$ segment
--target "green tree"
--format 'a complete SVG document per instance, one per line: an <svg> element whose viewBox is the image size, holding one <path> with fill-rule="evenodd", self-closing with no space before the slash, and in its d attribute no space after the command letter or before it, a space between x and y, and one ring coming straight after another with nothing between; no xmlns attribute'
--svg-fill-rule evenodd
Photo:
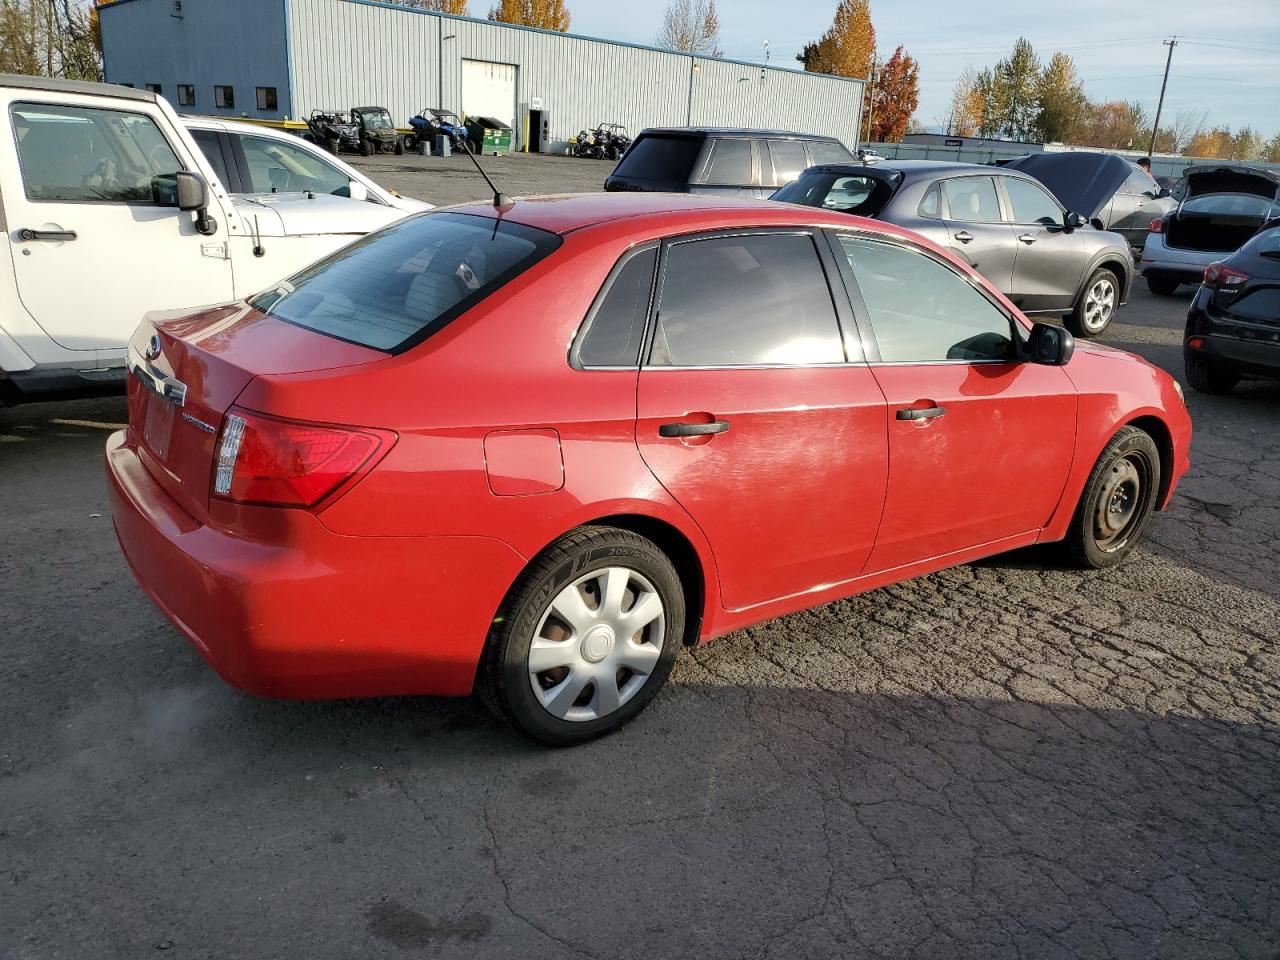
<svg viewBox="0 0 1280 960"><path fill-rule="evenodd" d="M568 32L570 24L570 15L565 5L565 0L499 0L499 4L489 10L488 20L563 32Z"/></svg>
<svg viewBox="0 0 1280 960"><path fill-rule="evenodd" d="M980 136L989 138L1000 135L1000 114L1001 108L997 100L997 86L992 68L984 68L976 77L970 96L975 114L978 118L977 131Z"/></svg>
<svg viewBox="0 0 1280 960"><path fill-rule="evenodd" d="M1265 145L1260 134L1247 126L1238 130L1232 139L1232 150L1230 159L1249 161L1261 160Z"/></svg>
<svg viewBox="0 0 1280 960"><path fill-rule="evenodd" d="M1016 41L1011 56L998 62L993 69L993 103L995 111L996 128L1001 135L1014 140L1025 140L1034 135L1038 110L1037 86L1040 75L1039 61L1030 42L1021 37Z"/></svg>
<svg viewBox="0 0 1280 960"><path fill-rule="evenodd" d="M1266 161L1274 163L1280 163L1280 132L1264 145L1263 156Z"/></svg>
<svg viewBox="0 0 1280 960"><path fill-rule="evenodd" d="M1072 60L1065 53L1057 52L1052 57L1037 80L1035 87L1037 110L1034 126L1037 137L1046 142L1071 142L1079 133L1084 124L1088 108L1088 101Z"/></svg>
<svg viewBox="0 0 1280 960"><path fill-rule="evenodd" d="M656 38L656 45L678 51L718 57L724 52L719 48L719 22L714 0L673 0L665 12L661 28Z"/></svg>

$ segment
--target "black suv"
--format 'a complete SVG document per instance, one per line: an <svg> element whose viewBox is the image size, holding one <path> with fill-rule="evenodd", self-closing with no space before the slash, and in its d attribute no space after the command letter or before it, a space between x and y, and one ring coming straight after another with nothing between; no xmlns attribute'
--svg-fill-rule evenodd
<svg viewBox="0 0 1280 960"><path fill-rule="evenodd" d="M819 164L854 162L852 154L838 139L819 135L769 130L725 128L647 128L641 131L604 184L607 191L649 191L697 193L767 198L778 188L792 181L807 167Z"/></svg>

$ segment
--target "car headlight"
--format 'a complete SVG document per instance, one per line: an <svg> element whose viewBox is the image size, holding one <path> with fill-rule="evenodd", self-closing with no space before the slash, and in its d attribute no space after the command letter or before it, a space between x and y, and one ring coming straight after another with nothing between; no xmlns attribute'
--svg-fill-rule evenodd
<svg viewBox="0 0 1280 960"><path fill-rule="evenodd" d="M1180 399L1185 403L1185 398L1183 386L1176 378L1171 378L1174 387Z"/></svg>

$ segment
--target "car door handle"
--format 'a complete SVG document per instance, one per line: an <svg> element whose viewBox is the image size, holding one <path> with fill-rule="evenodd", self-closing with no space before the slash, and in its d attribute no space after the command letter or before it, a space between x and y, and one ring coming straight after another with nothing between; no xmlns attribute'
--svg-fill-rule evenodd
<svg viewBox="0 0 1280 960"><path fill-rule="evenodd" d="M1019 236L1017 239L1021 242L1028 245L1035 243L1038 238L1034 235L1026 233Z"/></svg>
<svg viewBox="0 0 1280 960"><path fill-rule="evenodd" d="M910 421L930 419L940 417L946 413L946 408L941 405L921 408L903 408L896 411L896 419L902 421Z"/></svg>
<svg viewBox="0 0 1280 960"><path fill-rule="evenodd" d="M723 433L729 430L729 422L725 420L716 420L709 422L676 422L659 425L659 436L665 438L682 438Z"/></svg>
<svg viewBox="0 0 1280 960"><path fill-rule="evenodd" d="M970 243L975 237L967 231L962 231L954 234L954 239L965 244Z"/></svg>
<svg viewBox="0 0 1280 960"><path fill-rule="evenodd" d="M18 236L21 241L26 242L39 240L44 241L73 241L77 239L77 233L73 231L49 230L36 230L28 228L18 230Z"/></svg>

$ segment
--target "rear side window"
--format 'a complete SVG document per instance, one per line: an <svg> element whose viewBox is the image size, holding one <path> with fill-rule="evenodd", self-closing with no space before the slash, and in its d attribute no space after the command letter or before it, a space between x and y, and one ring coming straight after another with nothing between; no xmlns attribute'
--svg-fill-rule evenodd
<svg viewBox="0 0 1280 960"><path fill-rule="evenodd" d="M1060 224L1062 220L1062 211L1056 202L1038 185L1016 177L1004 177L1003 181L1012 209L1013 222L1023 224L1037 223L1047 225Z"/></svg>
<svg viewBox="0 0 1280 960"><path fill-rule="evenodd" d="M614 175L643 180L664 181L684 184L688 181L694 164L701 150L703 141L699 138L655 135L642 135L634 144L614 170Z"/></svg>
<svg viewBox="0 0 1280 960"><path fill-rule="evenodd" d="M990 177L965 177L943 181L942 187L947 199L949 218L954 221L973 222L999 222L1001 218L999 203L993 182Z"/></svg>
<svg viewBox="0 0 1280 960"><path fill-rule="evenodd" d="M114 110L49 104L16 103L10 109L26 196L31 200L112 202L149 205L157 200L153 179L167 177L171 184L175 173L184 168L154 122L143 114Z"/></svg>
<svg viewBox="0 0 1280 960"><path fill-rule="evenodd" d="M616 366L634 367L637 363L650 301L658 248L653 247L632 252L614 270L611 279L586 322L585 331L578 345L576 357L578 364L585 367Z"/></svg>
<svg viewBox="0 0 1280 960"><path fill-rule="evenodd" d="M774 178L772 182L778 185L787 184L796 179L803 170L809 165L803 143L799 141L787 140L764 140L768 155L771 159Z"/></svg>
<svg viewBox="0 0 1280 960"><path fill-rule="evenodd" d="M811 165L835 164L852 162L854 158L848 150L841 144L829 141L811 141L808 145L811 158Z"/></svg>
<svg viewBox="0 0 1280 960"><path fill-rule="evenodd" d="M941 218L941 193L939 184L935 183L929 187L918 207L918 214L925 218Z"/></svg>
<svg viewBox="0 0 1280 960"><path fill-rule="evenodd" d="M356 344L390 352L406 349L425 339L560 246L559 236L507 221L447 213L422 215L394 224L344 248L251 301L255 308L292 324Z"/></svg>
<svg viewBox="0 0 1280 960"><path fill-rule="evenodd" d="M863 216L876 216L893 194L893 187L882 180L870 176L823 173L807 173L776 192L770 199Z"/></svg>
<svg viewBox="0 0 1280 960"><path fill-rule="evenodd" d="M751 142L747 140L733 139L714 140L704 181L708 185L722 185L731 186L752 184Z"/></svg>
<svg viewBox="0 0 1280 960"><path fill-rule="evenodd" d="M788 365L843 362L844 354L833 303L813 239L807 235L772 234L736 236L674 243L668 250L650 364L656 366Z"/></svg>

